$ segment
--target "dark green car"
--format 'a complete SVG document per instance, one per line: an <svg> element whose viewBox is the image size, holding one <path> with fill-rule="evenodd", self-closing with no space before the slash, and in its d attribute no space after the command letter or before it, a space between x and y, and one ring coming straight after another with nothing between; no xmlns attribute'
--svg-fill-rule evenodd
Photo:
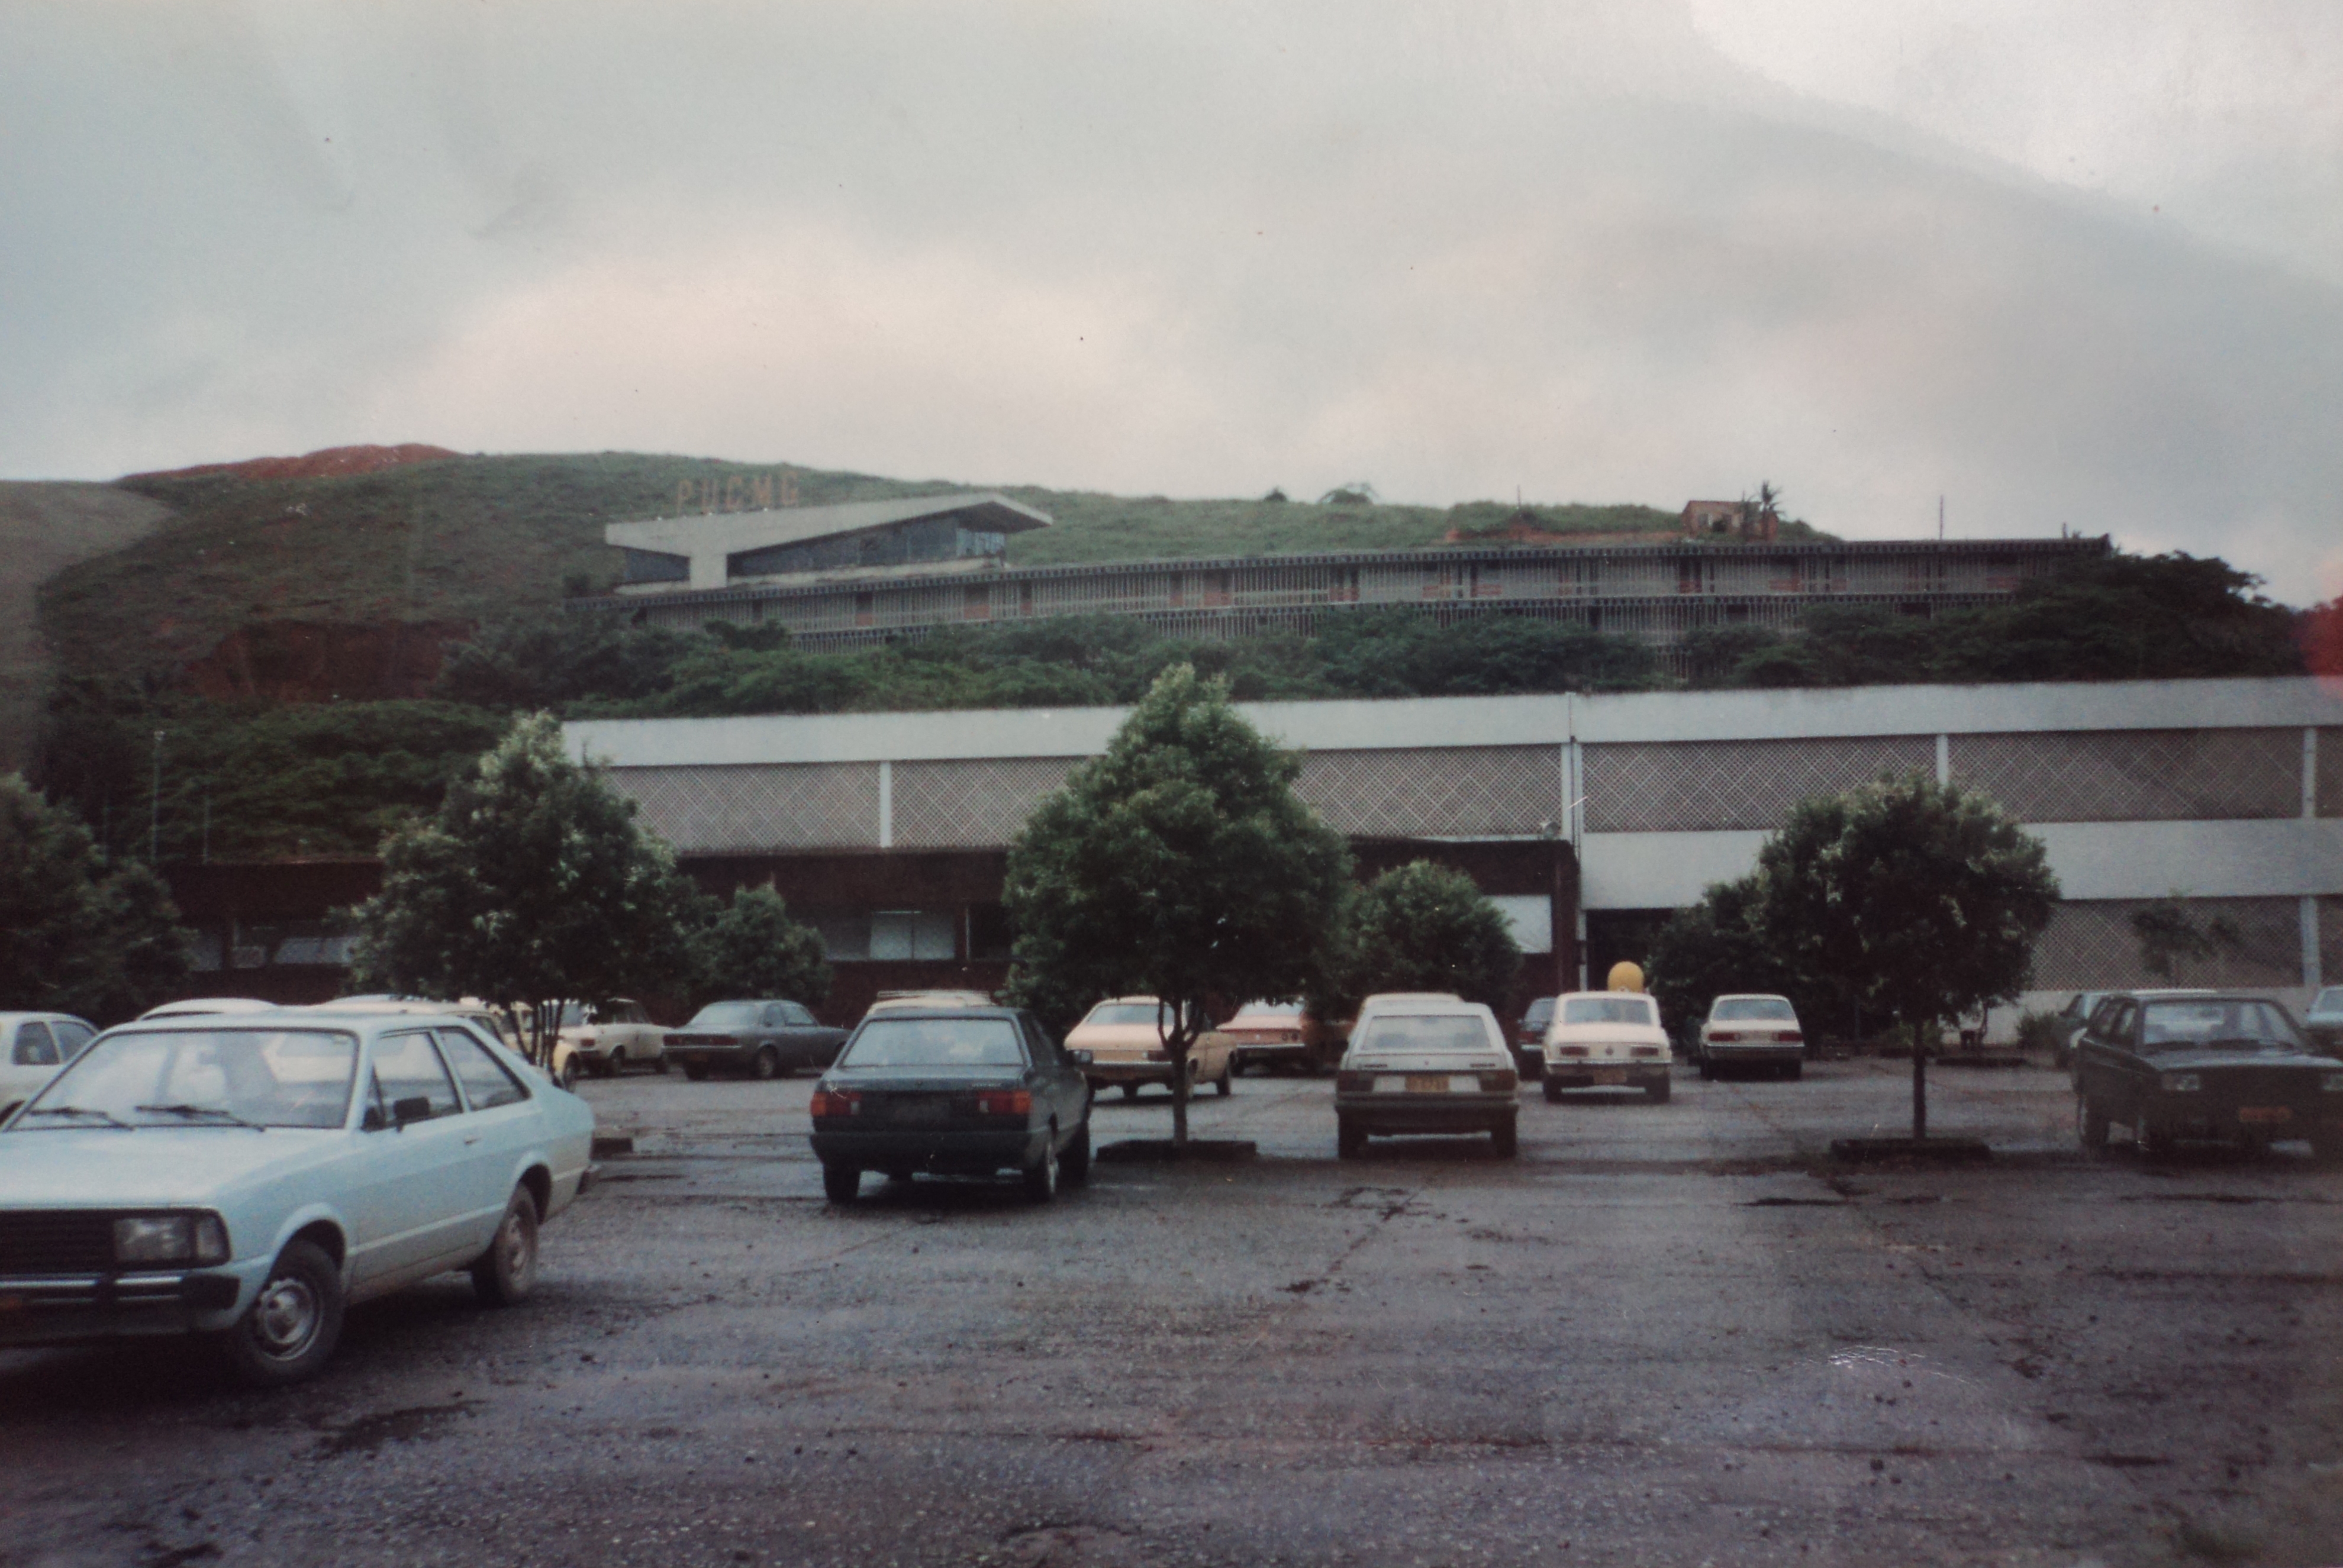
<svg viewBox="0 0 2343 1568"><path fill-rule="evenodd" d="M866 1015L811 1096L812 1148L823 1169L825 1193L833 1203L851 1201L865 1171L883 1171L892 1181L908 1181L917 1173L981 1175L1015 1171L1036 1202L1054 1197L1061 1180L1085 1180L1091 1161L1091 1089L1082 1070L1089 1053L1066 1051L1026 1011L1001 1007L892 1009Z"/></svg>
<svg viewBox="0 0 2343 1568"><path fill-rule="evenodd" d="M2322 1161L2343 1157L2343 1062L2312 1044L2282 1005L2260 997L2223 991L2179 995L2114 993L2097 1009L2074 1045L2078 1133L2087 1149L2105 1148L2112 1124L2123 1124L2149 1152L2166 1151L2183 1140L2218 1141L2254 1150L2282 1141L2305 1140Z"/></svg>

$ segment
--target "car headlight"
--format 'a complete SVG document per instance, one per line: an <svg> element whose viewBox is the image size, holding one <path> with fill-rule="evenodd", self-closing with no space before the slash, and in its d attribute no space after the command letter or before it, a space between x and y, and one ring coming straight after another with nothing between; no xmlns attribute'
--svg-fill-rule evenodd
<svg viewBox="0 0 2343 1568"><path fill-rule="evenodd" d="M2176 1073L2168 1072L2159 1075L2159 1088L2166 1092L2186 1092L2197 1091L2202 1088L2199 1075L2195 1073Z"/></svg>
<svg viewBox="0 0 2343 1568"><path fill-rule="evenodd" d="M118 1263L180 1263L216 1264L228 1261L229 1249L224 1223L217 1214L179 1214L123 1216L114 1221L114 1255Z"/></svg>

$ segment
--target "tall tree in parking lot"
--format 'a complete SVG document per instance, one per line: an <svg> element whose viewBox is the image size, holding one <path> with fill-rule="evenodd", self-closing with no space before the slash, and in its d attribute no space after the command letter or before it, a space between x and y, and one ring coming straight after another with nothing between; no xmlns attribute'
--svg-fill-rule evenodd
<svg viewBox="0 0 2343 1568"><path fill-rule="evenodd" d="M694 1000L699 1004L728 998L785 999L816 1006L828 996L834 974L823 958L820 937L813 928L790 917L784 899L769 885L735 890L730 903L710 912L694 931Z"/></svg>
<svg viewBox="0 0 2343 1568"><path fill-rule="evenodd" d="M1503 915L1465 873L1421 859L1381 874L1359 895L1353 918L1348 990L1353 999L1380 990L1450 991L1503 1011L1522 956Z"/></svg>
<svg viewBox="0 0 2343 1568"><path fill-rule="evenodd" d="M1163 1044L1172 1068L1175 1146L1187 1143L1188 1053L1205 1025L1207 1000L1296 996L1321 980L1333 950L1333 923L1351 875L1347 845L1292 791L1301 759L1274 747L1232 709L1225 684L1201 679L1184 664L1160 675L1101 756L1082 765L1031 818L1009 852L1004 900L1016 924L1014 994L1034 1002L1147 993L1166 1002Z"/></svg>
<svg viewBox="0 0 2343 1568"><path fill-rule="evenodd" d="M162 998L188 971L191 934L178 924L176 911L160 878L142 861L110 862L70 807L49 804L16 773L0 774L0 1009L66 1011L106 1024L132 1016Z"/></svg>
<svg viewBox="0 0 2343 1568"><path fill-rule="evenodd" d="M436 816L398 828L383 840L383 890L355 911L359 936L352 977L358 986L445 998L476 995L530 1019L529 1049L539 1061L548 1060L562 1000L639 989L664 989L691 972L690 932L705 901L679 872L668 846L636 822L633 803L618 795L600 774L563 753L558 722L543 713L522 717L469 773L454 782Z"/></svg>
<svg viewBox="0 0 2343 1568"><path fill-rule="evenodd" d="M2015 997L2029 978L2033 946L2046 928L2060 890L2043 846L1982 793L1916 773L1804 801L1759 850L1757 923L1795 970L1832 980L1865 1009L1908 1027L1914 1038L1913 1119L1915 1140L1926 1136L1926 1057L1944 1021Z"/></svg>

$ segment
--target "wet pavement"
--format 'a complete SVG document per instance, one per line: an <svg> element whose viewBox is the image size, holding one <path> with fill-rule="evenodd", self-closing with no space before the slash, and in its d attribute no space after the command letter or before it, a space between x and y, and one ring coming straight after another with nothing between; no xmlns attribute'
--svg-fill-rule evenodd
<svg viewBox="0 0 2343 1568"><path fill-rule="evenodd" d="M1997 1153L1983 1169L1835 1170L1831 1139L1896 1131L1909 1112L1906 1068L1816 1063L1802 1083L1676 1081L1673 1101L1523 1098L1520 1158L1497 1161L1483 1140L1376 1141L1360 1161L1336 1160L1329 1080L1251 1078L1193 1108L1198 1135L1253 1141L1261 1158L1239 1166L1100 1165L1088 1186L1037 1209L1011 1183L867 1181L851 1210L827 1207L801 1133L809 1078L767 1084L642 1077L586 1085L607 1131L635 1139L599 1190L548 1229L538 1296L509 1312L478 1309L459 1276L353 1312L340 1356L320 1382L284 1394L245 1393L173 1346L0 1355L0 1563L2307 1563L2343 1560L2343 1172L2314 1169L2301 1153L2081 1156L2063 1078L2042 1070L1933 1072L1931 1131L1986 1137ZM1100 1101L1099 1141L1166 1135L1167 1101Z"/></svg>

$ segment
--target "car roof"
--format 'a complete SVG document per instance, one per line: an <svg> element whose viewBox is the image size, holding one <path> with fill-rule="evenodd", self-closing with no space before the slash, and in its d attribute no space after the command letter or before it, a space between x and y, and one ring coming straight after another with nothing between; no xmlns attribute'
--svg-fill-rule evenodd
<svg viewBox="0 0 2343 1568"><path fill-rule="evenodd" d="M1555 1000L1559 1000L1624 997L1649 1000L1654 1000L1648 991L1624 991L1606 990L1592 990L1564 993Z"/></svg>
<svg viewBox="0 0 2343 1568"><path fill-rule="evenodd" d="M890 1019L910 1017L975 1018L1015 1018L1025 1010L993 1003L960 1005L946 1003L930 1005L889 1007L883 1010ZM880 1010L874 1009L865 1014L865 1021Z"/></svg>
<svg viewBox="0 0 2343 1568"><path fill-rule="evenodd" d="M1788 1001L1789 998L1780 993L1728 992L1718 994L1713 1000L1765 1000ZM1644 993L1624 993L1629 994L1647 994Z"/></svg>
<svg viewBox="0 0 2343 1568"><path fill-rule="evenodd" d="M0 1022L21 1020L64 1020L87 1024L89 1020L70 1013L33 1010L0 1010Z"/></svg>
<svg viewBox="0 0 2343 1568"><path fill-rule="evenodd" d="M140 1020L162 1016L181 1016L248 1012L275 1009L279 1004L261 999L235 997L210 997L206 998L189 998L161 1004L140 1014Z"/></svg>

